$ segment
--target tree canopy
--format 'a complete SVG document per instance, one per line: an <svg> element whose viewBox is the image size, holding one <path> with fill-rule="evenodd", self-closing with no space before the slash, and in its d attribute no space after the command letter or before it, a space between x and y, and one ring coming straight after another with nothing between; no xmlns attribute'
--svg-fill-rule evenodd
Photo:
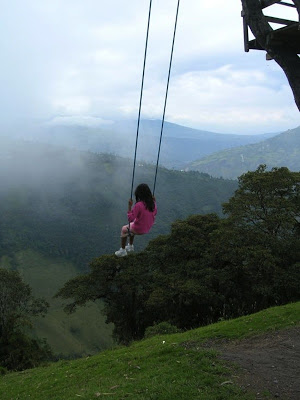
<svg viewBox="0 0 300 400"><path fill-rule="evenodd" d="M114 322L116 338L123 343L143 337L146 328L161 322L167 322L181 329L188 329L207 324L223 318L230 318L253 312L274 305L296 300L300 297L300 280L298 271L300 255L299 224L300 217L299 202L300 173L291 172L286 168L277 168L267 171L265 166L260 166L256 171L247 173L240 177L238 189L235 194L223 207L228 216L222 219L215 214L195 215L185 220L173 222L170 235L162 235L151 241L145 251L120 259L113 256L104 256L94 259L90 265L90 273L71 280L59 291L58 296L71 300L67 307L67 311L72 311L88 302L103 299L106 305L105 310L108 322Z"/></svg>

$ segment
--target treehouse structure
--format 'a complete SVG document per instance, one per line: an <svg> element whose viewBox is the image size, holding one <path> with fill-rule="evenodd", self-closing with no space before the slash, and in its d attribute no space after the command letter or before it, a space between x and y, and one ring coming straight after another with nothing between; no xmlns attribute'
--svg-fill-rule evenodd
<svg viewBox="0 0 300 400"><path fill-rule="evenodd" d="M269 31L266 38L266 45L271 48L278 47L284 48L289 51L295 54L300 54L300 26L299 22L267 15L264 14L262 24L271 23L280 25L281 27ZM261 45L257 37L255 39L249 40L249 26L247 18L247 13L244 7L244 2L242 11L244 34L244 48L247 53L250 49L261 50L266 50L266 46ZM291 2L276 0L259 0L261 10L269 9L272 14L271 5L279 5L285 7L292 7L299 13L300 4L299 0ZM267 53L267 59L272 59L272 57Z"/></svg>

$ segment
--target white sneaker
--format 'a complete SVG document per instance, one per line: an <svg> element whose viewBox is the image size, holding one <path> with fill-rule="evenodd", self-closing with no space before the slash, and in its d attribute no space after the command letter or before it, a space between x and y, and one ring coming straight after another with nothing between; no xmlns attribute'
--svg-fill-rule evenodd
<svg viewBox="0 0 300 400"><path fill-rule="evenodd" d="M123 257L127 255L127 251L125 249L121 248L119 250L115 252L115 255L118 257Z"/></svg>
<svg viewBox="0 0 300 400"><path fill-rule="evenodd" d="M132 245L128 244L125 248L125 250L128 252L126 253L133 252L134 252L134 245Z"/></svg>

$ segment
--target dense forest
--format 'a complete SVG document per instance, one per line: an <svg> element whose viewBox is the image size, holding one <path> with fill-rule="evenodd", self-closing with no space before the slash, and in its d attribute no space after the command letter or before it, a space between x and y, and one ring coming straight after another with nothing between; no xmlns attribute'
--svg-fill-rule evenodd
<svg viewBox="0 0 300 400"><path fill-rule="evenodd" d="M114 332L117 339L123 343L142 338L146 329L156 324L165 322L180 329L190 329L216 321L248 314L271 306L299 300L300 296L299 262L300 258L300 201L300 174L284 168L275 168L268 172L263 164L256 171L246 173L239 178L239 187L235 193L223 207L226 218L221 218L215 214L197 215L173 223L171 233L167 235L162 235L151 241L144 251L120 260L112 256L103 256L92 261L90 273L71 280L57 294L65 299L73 299L65 309L70 312L90 301L103 299L106 305L107 322L113 322L115 327Z"/></svg>

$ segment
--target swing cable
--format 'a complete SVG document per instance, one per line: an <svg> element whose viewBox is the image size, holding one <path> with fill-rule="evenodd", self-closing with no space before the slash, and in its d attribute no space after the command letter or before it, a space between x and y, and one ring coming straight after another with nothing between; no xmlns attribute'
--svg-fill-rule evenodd
<svg viewBox="0 0 300 400"><path fill-rule="evenodd" d="M178 17L179 10L180 0L178 0L177 5L173 36L171 52L168 73L164 104L162 119L160 135L155 173L153 191L152 193L154 197L155 192L157 177L159 161L161 146L164 124L168 94L172 63L177 25ZM137 149L139 133L140 121L143 92L146 62L148 45L149 31L151 15L152 0L150 0L148 18L147 29L145 47L143 67L141 87L140 93L139 108L138 115L136 136L134 158L132 176L131 188L131 192L130 199L132 199L136 164Z"/></svg>
<svg viewBox="0 0 300 400"><path fill-rule="evenodd" d="M147 53L148 43L149 31L151 14L152 0L150 0L148 18L147 29L145 47L144 58L143 67L142 78L140 94L139 108L138 115L137 127L136 136L135 148L134 157L133 169L132 173L132 177L131 192L130 199L132 199L133 193L133 189L135 173L136 161L137 149L139 132L140 120L142 102L143 92L144 82L145 70Z"/></svg>
<svg viewBox="0 0 300 400"><path fill-rule="evenodd" d="M156 166L154 182L153 191L152 193L154 197L155 192L157 176L158 168L160 153L162 137L164 125L165 115L167 102L169 85L171 70L172 65L173 55L175 40L177 26L178 14L179 10L180 0L178 0L176 14L174 28L172 44L170 59L168 74L166 90L165 97L163 113L161 127L160 137L158 150Z"/></svg>

